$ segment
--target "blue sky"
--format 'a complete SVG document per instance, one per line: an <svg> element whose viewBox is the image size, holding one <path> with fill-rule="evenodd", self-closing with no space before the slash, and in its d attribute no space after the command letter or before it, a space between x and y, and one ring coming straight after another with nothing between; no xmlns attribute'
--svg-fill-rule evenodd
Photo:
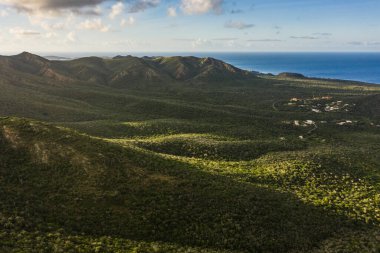
<svg viewBox="0 0 380 253"><path fill-rule="evenodd" d="M0 0L0 53L16 53L21 51L42 52L165 52L240 51L287 51L380 51L380 0L245 0L241 1L229 0L97 0Z"/></svg>

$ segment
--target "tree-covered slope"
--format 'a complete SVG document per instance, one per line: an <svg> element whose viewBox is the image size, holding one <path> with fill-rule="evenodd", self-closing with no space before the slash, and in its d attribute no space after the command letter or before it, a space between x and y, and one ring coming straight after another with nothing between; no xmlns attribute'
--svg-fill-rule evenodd
<svg viewBox="0 0 380 253"><path fill-rule="evenodd" d="M50 61L35 55L24 53L18 56L0 57L0 124L0 252L293 252L379 252L380 192L380 141L379 86L345 81L302 78L291 76L252 75L227 64L210 58L180 57L144 57L120 56L110 59L92 57L66 61Z"/></svg>
<svg viewBox="0 0 380 253"><path fill-rule="evenodd" d="M153 247L149 242L155 241L156 248L164 252L172 247L180 252L186 248L233 250L244 252L287 252L294 250L302 252L313 249L332 237L368 231L374 231L372 227L358 221L354 221L343 215L303 202L290 193L281 192L270 186L271 182L265 188L265 173L256 178L264 181L257 183L252 175L248 182L213 172L195 163L159 155L127 144L119 145L88 137L69 130L59 128L33 121L6 118L1 120L1 182L2 248L11 252L25 244L39 252L52 250L55 246L74 252L77 247L91 253L94 247L91 241L97 242L101 252L107 252L114 248L118 250L130 247ZM272 166L268 160L262 168ZM62 246L60 240L67 241Z"/></svg>

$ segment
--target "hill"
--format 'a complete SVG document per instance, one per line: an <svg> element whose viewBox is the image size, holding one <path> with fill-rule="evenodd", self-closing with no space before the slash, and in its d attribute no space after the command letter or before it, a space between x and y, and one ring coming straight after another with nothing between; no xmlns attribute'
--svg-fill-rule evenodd
<svg viewBox="0 0 380 253"><path fill-rule="evenodd" d="M25 53L11 57L0 57L0 184L0 252L292 252L379 252L380 220L380 144L379 86L347 81L253 75L215 59L188 57L144 57L120 56L110 59L91 57L67 61L50 61L35 55ZM46 68L55 75L45 75Z"/></svg>
<svg viewBox="0 0 380 253"><path fill-rule="evenodd" d="M263 188L251 178L252 183L245 183L217 175L189 163L178 161L128 145L121 146L84 136L70 130L59 128L33 121L5 118L0 121L1 130L0 142L3 153L1 157L1 188L2 241L8 242L1 248L11 250L31 245L47 251L57 246L68 251L76 249L78 240L86 242L77 246L88 251L98 248L107 251L131 247L154 247L148 242L157 241L156 248L163 252L170 248L186 250L199 247L213 249L252 251L264 248L267 252L297 250L305 250L337 233L350 234L354 223L343 217L335 215L320 208L304 204L289 194L277 192L269 188ZM364 230L369 229L364 225L357 225ZM63 245L57 240L66 240ZM179 245L189 245L187 249ZM22 232L20 237L15 235Z"/></svg>
<svg viewBox="0 0 380 253"><path fill-rule="evenodd" d="M233 66L213 58L205 58L201 59L194 57L159 57L151 59L155 62L159 64L157 65L173 78L180 81L195 80L215 81L240 79L244 79L252 76L249 72L239 69Z"/></svg>
<svg viewBox="0 0 380 253"><path fill-rule="evenodd" d="M278 77L285 78L296 78L300 79L307 78L304 75L297 73L284 72L279 74L278 73Z"/></svg>
<svg viewBox="0 0 380 253"><path fill-rule="evenodd" d="M90 57L72 60L60 61L51 61L42 57L25 52L15 56L1 57L0 58L2 72L14 73L27 73L38 77L54 79L56 81L69 82L81 81L122 88L138 85L161 82L173 82L177 80L184 81L209 80L225 80L223 79L235 80L244 79L252 76L249 72L238 69L230 65L218 60L210 58L182 57L173 57L141 58L130 56L118 56L111 59L106 59L95 57Z"/></svg>
<svg viewBox="0 0 380 253"><path fill-rule="evenodd" d="M54 66L50 61L42 57L25 52L18 55L9 57L0 56L0 70L3 76L2 79L9 78L12 80L11 78L18 74L24 75L28 74L31 76L36 76L44 78L50 78L59 81L67 81L71 79L68 76L62 75Z"/></svg>

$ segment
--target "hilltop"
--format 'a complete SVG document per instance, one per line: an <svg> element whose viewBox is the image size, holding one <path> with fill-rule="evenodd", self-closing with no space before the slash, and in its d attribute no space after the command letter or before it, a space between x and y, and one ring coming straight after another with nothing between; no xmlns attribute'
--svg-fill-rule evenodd
<svg viewBox="0 0 380 253"><path fill-rule="evenodd" d="M16 56L0 57L0 197L0 252L213 252L287 252L291 253L312 252L379 252L380 220L379 212L380 188L380 86L344 81L252 74L213 58L179 57L149 57L117 56L112 59L93 57L54 62L26 52Z"/></svg>
<svg viewBox="0 0 380 253"><path fill-rule="evenodd" d="M307 78L304 75L297 73L284 72L279 74L278 73L278 77L287 78L295 78L302 79Z"/></svg>

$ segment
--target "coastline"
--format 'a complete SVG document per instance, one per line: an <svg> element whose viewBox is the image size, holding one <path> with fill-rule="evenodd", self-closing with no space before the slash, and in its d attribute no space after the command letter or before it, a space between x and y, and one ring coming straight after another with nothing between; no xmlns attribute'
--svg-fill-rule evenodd
<svg viewBox="0 0 380 253"><path fill-rule="evenodd" d="M380 85L380 53L376 52L357 52L353 53L339 52L298 52L294 53L282 52L249 52L243 53L239 52L235 53L231 52L224 53L216 52L122 52L104 52L58 53L43 53L39 54L51 59L52 60L67 60L91 56L95 56L105 58L109 58L118 55L131 55L139 57L148 56L179 56L212 57L223 61L244 70L266 74L270 74L277 75L285 72L302 74L306 77L313 79L332 80L336 80L369 84Z"/></svg>

